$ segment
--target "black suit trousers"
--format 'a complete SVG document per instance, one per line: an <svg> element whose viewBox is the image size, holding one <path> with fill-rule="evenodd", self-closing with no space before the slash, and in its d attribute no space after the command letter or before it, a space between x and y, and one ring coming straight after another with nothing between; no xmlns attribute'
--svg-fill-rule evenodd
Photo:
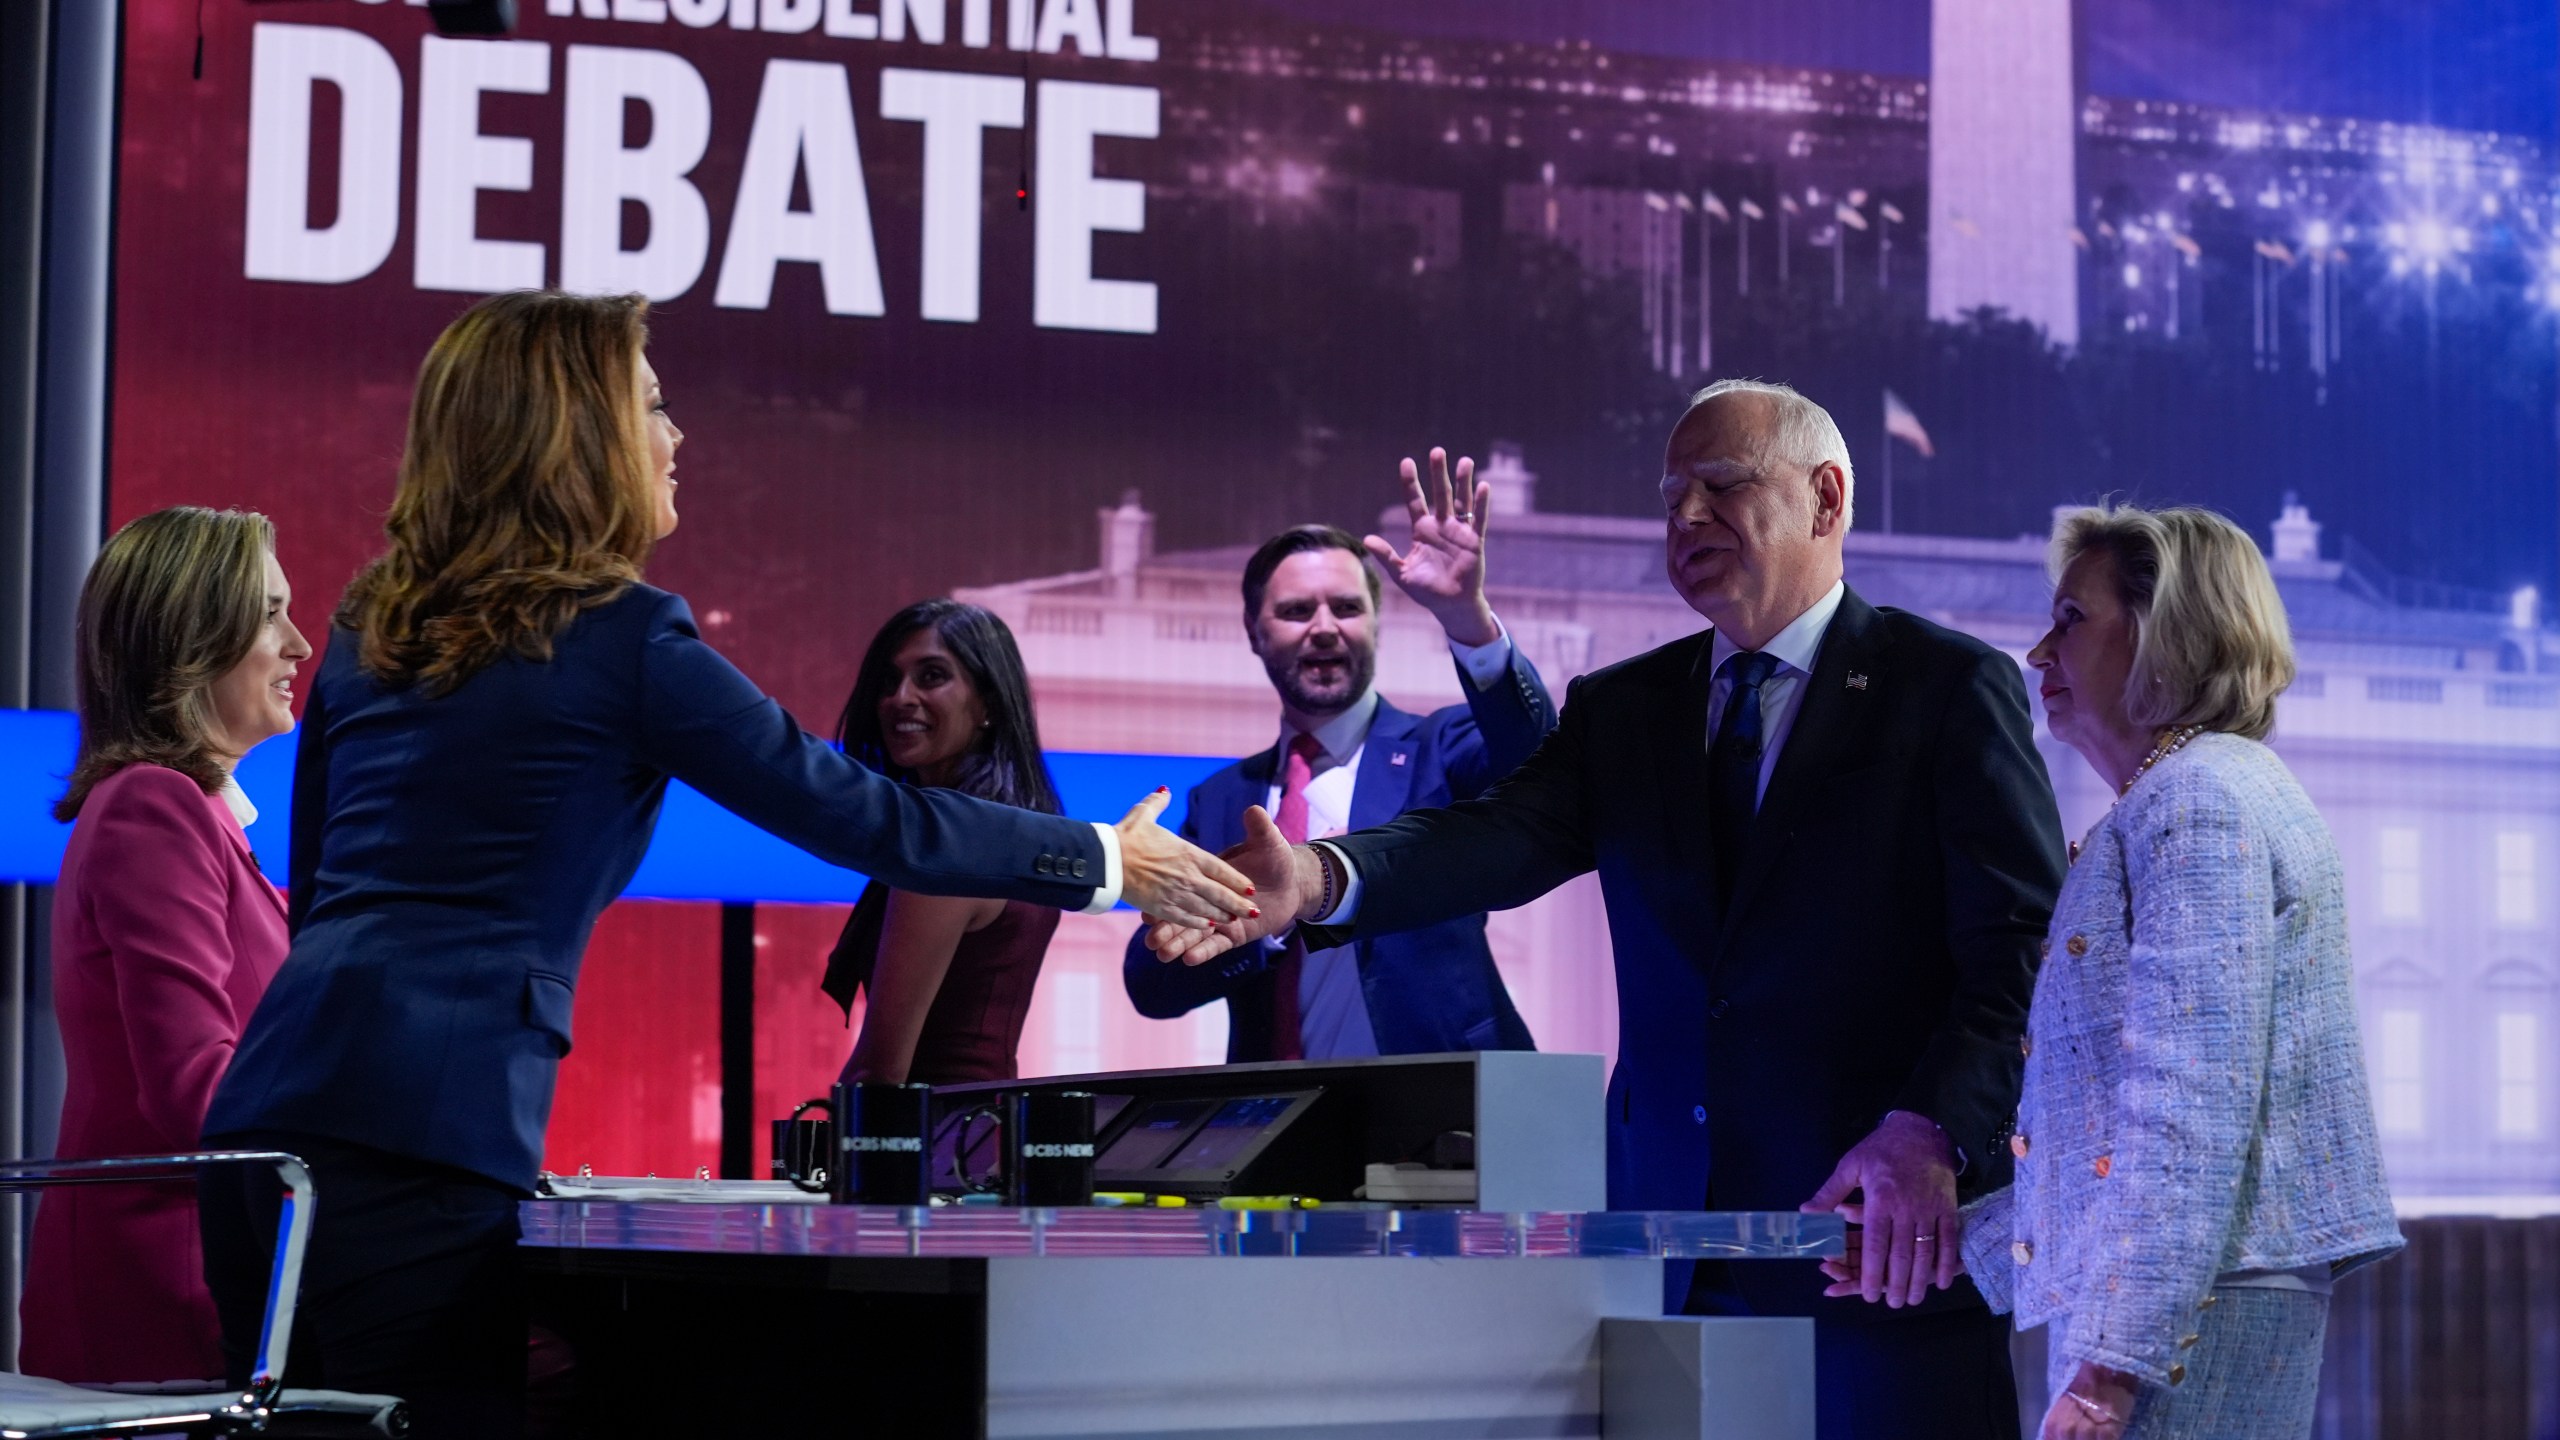
<svg viewBox="0 0 2560 1440"><path fill-rule="evenodd" d="M305 1159L316 1195L302 1289L284 1372L288 1386L395 1395L411 1407L413 1440L512 1440L521 1433L528 1351L525 1285L518 1255L517 1193L471 1173L311 1136L270 1133L221 1137L228 1143L285 1150ZM229 1384L245 1386L254 1363L266 1302L282 1193L271 1169L263 1166L208 1167L200 1189L200 1220L207 1278L221 1321Z"/></svg>
<svg viewBox="0 0 2560 1440"><path fill-rule="evenodd" d="M1879 1307L1873 1316L1815 1319L1818 1440L2020 1440L2019 1415L2009 1344L2010 1321L1978 1305L1917 1313L1893 1312ZM1747 1315L1755 1313L1731 1286L1730 1265L1709 1262L1697 1266L1685 1309L1692 1315Z"/></svg>

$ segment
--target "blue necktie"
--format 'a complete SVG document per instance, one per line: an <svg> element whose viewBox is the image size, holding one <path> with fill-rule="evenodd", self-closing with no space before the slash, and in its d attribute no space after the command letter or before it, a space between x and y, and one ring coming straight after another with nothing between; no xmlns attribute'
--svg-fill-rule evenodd
<svg viewBox="0 0 2560 1440"><path fill-rule="evenodd" d="M1713 845L1713 859L1720 900L1729 904L1747 847L1758 802L1758 784L1763 758L1762 687L1779 666L1776 658L1762 652L1736 652L1721 667L1731 685L1710 750L1709 820Z"/></svg>

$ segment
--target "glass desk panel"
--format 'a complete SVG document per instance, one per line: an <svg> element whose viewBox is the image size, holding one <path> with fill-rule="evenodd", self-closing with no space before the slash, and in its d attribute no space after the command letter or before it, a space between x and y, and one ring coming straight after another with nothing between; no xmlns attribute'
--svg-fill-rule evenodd
<svg viewBox="0 0 2560 1440"><path fill-rule="evenodd" d="M1124 1207L1029 1209L966 1205L927 1208L828 1205L791 1193L738 1193L751 1182L673 1182L622 1191L560 1183L570 1195L522 1203L523 1245L544 1248L834 1257L1219 1256L1536 1259L1540 1258L1811 1259L1844 1253L1846 1224L1837 1216L1778 1212L1497 1212L1333 1206L1302 1210Z"/></svg>

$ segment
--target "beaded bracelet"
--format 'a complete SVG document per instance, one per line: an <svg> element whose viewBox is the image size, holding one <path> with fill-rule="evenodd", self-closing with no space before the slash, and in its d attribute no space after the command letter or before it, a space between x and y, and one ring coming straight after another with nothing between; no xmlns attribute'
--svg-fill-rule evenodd
<svg viewBox="0 0 2560 1440"><path fill-rule="evenodd" d="M1318 859L1323 885L1319 905L1311 918L1319 922L1332 915L1338 904L1338 895L1342 885L1338 877L1339 862L1322 846L1309 846L1311 853Z"/></svg>

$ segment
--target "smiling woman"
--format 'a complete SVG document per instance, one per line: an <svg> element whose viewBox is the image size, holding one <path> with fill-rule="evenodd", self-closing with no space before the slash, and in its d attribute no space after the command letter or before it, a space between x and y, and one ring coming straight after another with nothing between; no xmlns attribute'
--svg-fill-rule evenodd
<svg viewBox="0 0 2560 1440"><path fill-rule="evenodd" d="M1003 900L927 896L889 889L876 880L867 885L830 958L821 987L851 1015L856 992L867 994L863 1026L842 1077L848 1081L953 1083L1014 1078L1021 1030L1057 918L1056 910ZM1043 757L1026 674L1013 636L1000 618L980 607L946 599L910 605L884 624L867 651L837 730L848 754L896 780L1058 814L1054 782Z"/></svg>
<svg viewBox="0 0 2560 1440"><path fill-rule="evenodd" d="M56 817L76 821L55 889L51 963L67 1073L58 1153L67 1158L189 1151L246 1021L287 952L283 901L257 869L242 827L256 816L232 778L233 766L256 744L294 728L292 679L311 650L288 616L290 589L273 556L274 527L261 515L177 506L133 520L106 543L88 577L77 614L80 726L79 757ZM216 1374L221 1360L215 1311L197 1260L195 1201L185 1188L64 1192L40 1208L24 1301L23 1362L29 1373L88 1383Z"/></svg>

